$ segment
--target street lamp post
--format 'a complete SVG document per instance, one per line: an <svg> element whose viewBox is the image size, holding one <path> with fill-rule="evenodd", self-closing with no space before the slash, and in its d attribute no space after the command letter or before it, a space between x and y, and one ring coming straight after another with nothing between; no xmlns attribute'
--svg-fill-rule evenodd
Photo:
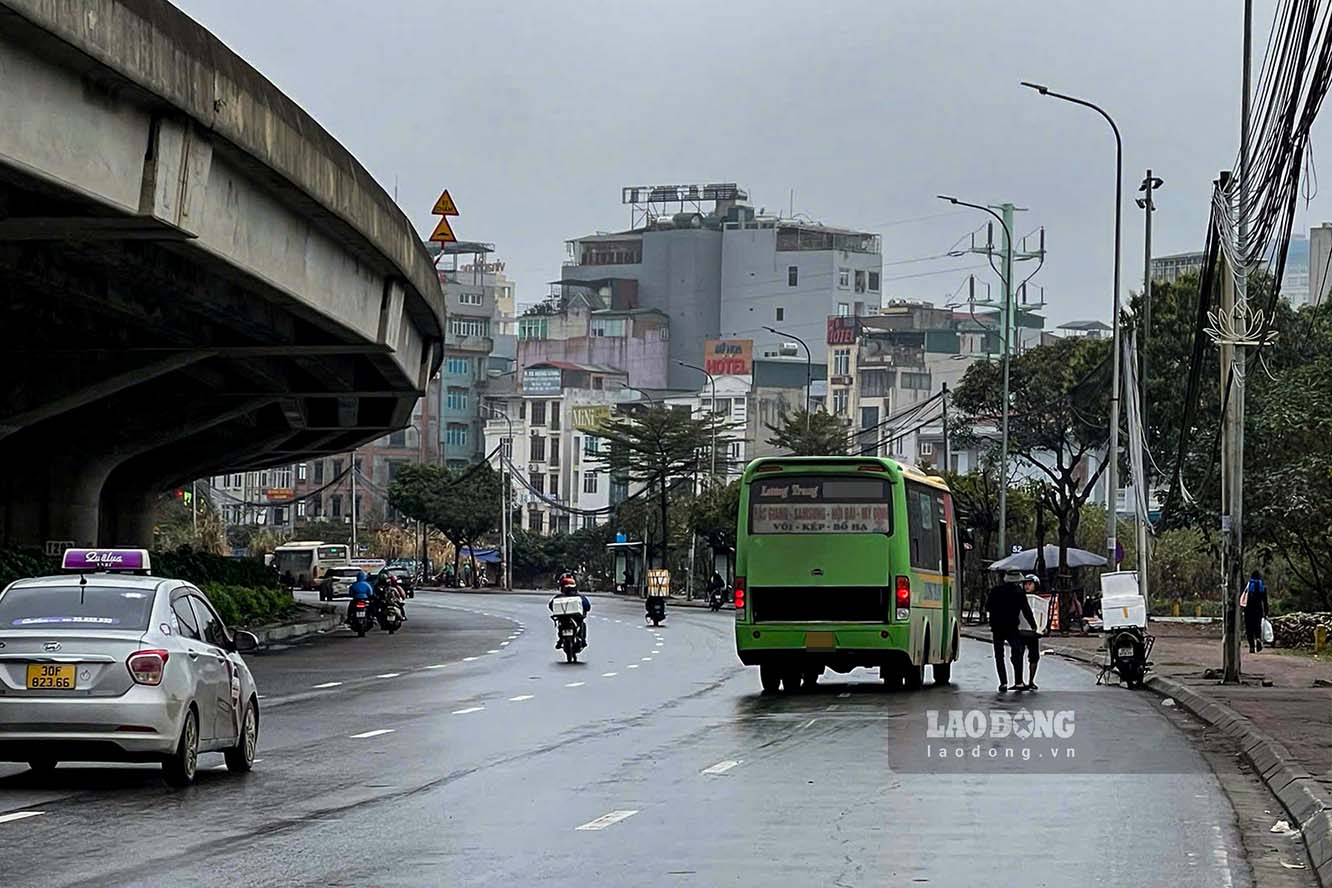
<svg viewBox="0 0 1332 888"><path fill-rule="evenodd" d="M810 348L803 339L788 332L783 331L766 325L763 329L776 335L789 337L799 343L804 349L806 353L807 363L806 388L806 401L805 405L806 417L806 435L809 432L812 378L812 354Z"/></svg>
<svg viewBox="0 0 1332 888"><path fill-rule="evenodd" d="M949 195L938 195L939 199L986 212L999 222L1004 233L1005 242L1003 283L1004 289L1004 300L1001 314L1003 325L1002 415L998 536L998 558L1007 557L1006 524L1006 509L1007 473L1009 442L1011 331L1012 327L1013 271L1013 238L1011 228L1007 220L988 206L967 202ZM1011 216L1011 205L1006 205L1005 212Z"/></svg>
<svg viewBox="0 0 1332 888"><path fill-rule="evenodd" d="M713 483L715 479L716 445L716 389L714 376L703 367L684 361L676 361L677 365L696 370L702 373L708 378L711 388L711 404L709 412L711 416L710 421L712 428L712 439L709 484Z"/></svg>
<svg viewBox="0 0 1332 888"><path fill-rule="evenodd" d="M1088 108L1098 113L1109 125L1114 135L1116 148L1116 170L1114 220L1113 314L1112 323L1112 389L1110 399L1110 409L1107 478L1107 545L1109 570L1116 570L1117 530L1118 449L1120 397L1120 271L1122 196L1122 140L1118 126L1106 111L1092 102L1053 91L1044 85L1024 81L1020 84L1041 94Z"/></svg>
<svg viewBox="0 0 1332 888"><path fill-rule="evenodd" d="M511 560L509 556L509 523L511 519L508 498L510 491L506 471L506 463L508 455L505 451L505 443L511 450L513 437L513 423L507 413L499 410L492 405L482 403L492 416L498 416L506 421L509 433L507 438L501 442L500 452L501 498L501 545L504 568L503 588L507 591L511 591Z"/></svg>

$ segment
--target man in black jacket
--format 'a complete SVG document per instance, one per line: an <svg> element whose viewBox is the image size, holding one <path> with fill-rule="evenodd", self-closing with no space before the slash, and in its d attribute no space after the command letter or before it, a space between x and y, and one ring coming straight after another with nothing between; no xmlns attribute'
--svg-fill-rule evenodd
<svg viewBox="0 0 1332 888"><path fill-rule="evenodd" d="M1009 571L1004 574L1003 581L990 590L986 605L989 617L996 668L999 679L999 692L1006 692L1008 688L1005 645L1017 642L1020 616L1025 616L1034 627L1036 621L1021 585L1022 573L1015 571Z"/></svg>

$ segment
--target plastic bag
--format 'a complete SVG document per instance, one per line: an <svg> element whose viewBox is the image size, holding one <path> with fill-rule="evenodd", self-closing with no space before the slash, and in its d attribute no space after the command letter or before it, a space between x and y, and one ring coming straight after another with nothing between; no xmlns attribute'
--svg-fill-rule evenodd
<svg viewBox="0 0 1332 888"><path fill-rule="evenodd" d="M1265 616L1262 620L1261 632L1264 644L1272 644L1274 641L1274 632L1272 624Z"/></svg>

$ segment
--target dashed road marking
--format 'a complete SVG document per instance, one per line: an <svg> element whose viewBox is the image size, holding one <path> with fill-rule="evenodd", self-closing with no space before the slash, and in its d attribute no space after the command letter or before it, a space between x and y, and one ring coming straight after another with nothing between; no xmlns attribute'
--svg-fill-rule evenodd
<svg viewBox="0 0 1332 888"><path fill-rule="evenodd" d="M800 729L807 728L813 725L816 721L816 719L810 719L809 721L802 725Z"/></svg>
<svg viewBox="0 0 1332 888"><path fill-rule="evenodd" d="M451 714L458 715L468 714L484 710L484 706L475 706L453 711Z"/></svg>
<svg viewBox="0 0 1332 888"><path fill-rule="evenodd" d="M630 669L634 669L639 668L639 664L630 664L625 668Z"/></svg>
<svg viewBox="0 0 1332 888"><path fill-rule="evenodd" d="M487 654L492 654L498 653L502 652L498 649L491 649L486 651Z"/></svg>
<svg viewBox="0 0 1332 888"><path fill-rule="evenodd" d="M475 656L463 657L463 662L470 662L474 661L479 658Z"/></svg>
<svg viewBox="0 0 1332 888"><path fill-rule="evenodd" d="M389 679L399 677L401 673L394 672L385 673L376 675L375 677L381 679Z"/></svg>
<svg viewBox="0 0 1332 888"><path fill-rule="evenodd" d="M646 662L651 662L653 658L649 656L641 657L641 661Z"/></svg>
<svg viewBox="0 0 1332 888"><path fill-rule="evenodd" d="M564 686L569 688L585 686L585 682L579 681L567 683Z"/></svg>
<svg viewBox="0 0 1332 888"><path fill-rule="evenodd" d="M438 663L424 667L427 669L434 670L446 668L450 663Z"/></svg>
<svg viewBox="0 0 1332 888"><path fill-rule="evenodd" d="M617 675L617 672L611 671L613 672L609 672L603 673L601 677L613 677Z"/></svg>
<svg viewBox="0 0 1332 888"><path fill-rule="evenodd" d="M7 814L0 815L0 823L12 822L43 815L45 811L20 811Z"/></svg>
<svg viewBox="0 0 1332 888"><path fill-rule="evenodd" d="M518 695L508 698L508 702L520 702L533 699L535 695L529 694L525 694L521 695Z"/></svg>
<svg viewBox="0 0 1332 888"><path fill-rule="evenodd" d="M725 760L704 769L700 772L705 775L714 775L723 774L741 763L737 760Z"/></svg>
<svg viewBox="0 0 1332 888"><path fill-rule="evenodd" d="M312 686L315 689L326 689L341 686L343 683L339 681L329 681L331 682L326 682Z"/></svg>
<svg viewBox="0 0 1332 888"><path fill-rule="evenodd" d="M840 699L850 698L850 692L842 692L836 696Z"/></svg>
<svg viewBox="0 0 1332 888"><path fill-rule="evenodd" d="M395 729L388 729L375 729L356 734L350 735L350 739L366 739L395 732Z"/></svg>
<svg viewBox="0 0 1332 888"><path fill-rule="evenodd" d="M616 810L575 828L578 831L594 831L603 829L637 814L638 810Z"/></svg>
<svg viewBox="0 0 1332 888"><path fill-rule="evenodd" d="M500 647L505 647L509 645L510 641L507 640L500 643Z"/></svg>

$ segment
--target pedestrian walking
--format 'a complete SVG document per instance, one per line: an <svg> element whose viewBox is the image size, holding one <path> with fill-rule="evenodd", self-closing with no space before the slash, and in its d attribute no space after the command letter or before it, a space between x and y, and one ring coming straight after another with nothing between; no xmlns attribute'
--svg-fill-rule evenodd
<svg viewBox="0 0 1332 888"><path fill-rule="evenodd" d="M1245 630L1251 653L1261 652L1263 648L1263 620L1269 616L1269 603L1267 589L1260 572L1255 569L1240 597L1240 605L1244 613Z"/></svg>
<svg viewBox="0 0 1332 888"><path fill-rule="evenodd" d="M996 669L999 680L999 692L1005 692L1009 689L1006 662L1009 653L1004 648L1013 643L1018 630L1020 616L1025 615L1034 627L1036 622L1020 583L1024 576L1018 571L1007 571L1003 577L1003 581L990 590L986 605L989 618ZM1016 677L1020 681L1020 672Z"/></svg>
<svg viewBox="0 0 1332 888"><path fill-rule="evenodd" d="M1015 681L1013 690L1038 690L1035 679L1039 655L1039 630L1030 607L1030 599L1027 599L1028 608L1019 614L1019 625L1011 640L1011 659ZM1022 581L1024 598L1039 593L1040 581L1036 574L1027 574ZM1025 652L1028 668L1028 680L1023 682L1023 656Z"/></svg>

